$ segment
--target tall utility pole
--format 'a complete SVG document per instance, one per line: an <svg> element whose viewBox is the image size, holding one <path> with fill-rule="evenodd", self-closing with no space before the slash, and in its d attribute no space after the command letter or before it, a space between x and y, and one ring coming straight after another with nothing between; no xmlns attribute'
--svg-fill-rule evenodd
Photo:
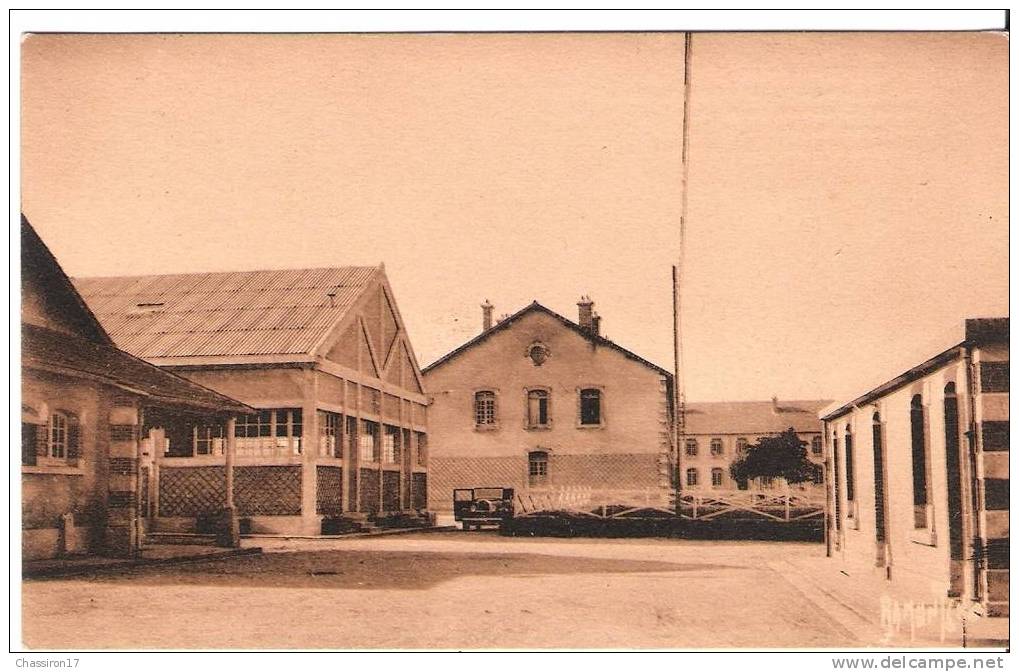
<svg viewBox="0 0 1019 672"><path fill-rule="evenodd" d="M676 514L680 514L680 493L682 486L682 470L680 465L685 427L685 403L684 386L682 382L683 364L682 358L681 303L682 275L685 265L684 254L688 205L690 111L692 34L688 31L684 37L683 113L682 117L681 176L681 208L679 232L679 246L678 263L672 268L674 323L674 405L675 447L676 453L675 472Z"/></svg>

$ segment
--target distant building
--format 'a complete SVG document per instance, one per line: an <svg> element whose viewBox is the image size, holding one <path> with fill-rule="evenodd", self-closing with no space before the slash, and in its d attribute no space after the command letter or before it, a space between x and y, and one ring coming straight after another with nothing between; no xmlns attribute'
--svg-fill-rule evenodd
<svg viewBox="0 0 1019 672"><path fill-rule="evenodd" d="M795 487L812 486L823 487L823 473L824 455L821 424L817 413L830 402L817 400L714 402L689 402L685 404L683 442L679 452L681 490L737 489L739 485L731 478L729 467L734 460L761 437L777 436L791 427L806 445L807 456L815 466L813 482ZM770 488L773 483L759 480L747 487Z"/></svg>
<svg viewBox="0 0 1019 672"><path fill-rule="evenodd" d="M838 403L822 413L830 473L835 475L829 486L829 536L833 558L850 574L874 574L916 590L918 599L956 598L986 617L1009 616L1009 318L969 319L941 352L854 399ZM979 639L978 630L994 623L992 619L971 619L968 623L970 639ZM1001 631L1007 639L1007 622L1003 618Z"/></svg>
<svg viewBox="0 0 1019 672"><path fill-rule="evenodd" d="M429 417L432 437L430 463L430 504L437 510L450 510L454 488L488 486L512 487L520 491L573 487L600 490L644 490L656 493L671 493L673 380L669 372L609 340L600 334L600 317L593 312L593 302L585 298L580 301L578 322L573 322L536 302L492 325L492 305L483 305L482 333L424 369L426 388L431 398Z"/></svg>
<svg viewBox="0 0 1019 672"><path fill-rule="evenodd" d="M21 225L22 265L22 435L21 458L22 500L22 552L26 561L79 552L129 556L137 552L143 543L149 470L140 464L142 425L153 414L212 425L224 423L230 417L253 410L240 403L145 362L117 349L24 216ZM222 509L228 503L221 492L215 508Z"/></svg>
<svg viewBox="0 0 1019 672"><path fill-rule="evenodd" d="M375 518L420 512L427 508L427 440L426 401L418 367L383 266L76 279L77 287L118 346L151 363L244 402L258 411L239 418L233 431L216 425L200 426L157 415L146 416L146 430L153 430L153 505L155 528L164 531L188 531L214 507L222 487L227 440L236 437L235 500L244 531L318 534L325 518Z"/></svg>

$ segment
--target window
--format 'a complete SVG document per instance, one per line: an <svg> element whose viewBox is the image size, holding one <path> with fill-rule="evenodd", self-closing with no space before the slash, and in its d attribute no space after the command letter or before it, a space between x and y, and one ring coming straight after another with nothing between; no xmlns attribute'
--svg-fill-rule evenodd
<svg viewBox="0 0 1019 672"><path fill-rule="evenodd" d="M378 462L380 457L378 450L378 442L377 437L379 430L379 424L371 421L363 420L361 431L358 436L359 448L359 460L362 462Z"/></svg>
<svg viewBox="0 0 1019 672"><path fill-rule="evenodd" d="M718 488L723 485L724 473L723 469L719 468L713 468L711 472L711 477L712 487Z"/></svg>
<svg viewBox="0 0 1019 672"><path fill-rule="evenodd" d="M698 453L698 444L697 439L692 438L688 438L685 442L685 452L687 456L696 456Z"/></svg>
<svg viewBox="0 0 1019 672"><path fill-rule="evenodd" d="M738 437L736 443L736 450L737 454L741 455L745 454L748 450L748 440L744 437Z"/></svg>
<svg viewBox="0 0 1019 672"><path fill-rule="evenodd" d="M543 484L547 481L548 473L548 453L544 451L534 451L528 454L528 469L529 481L531 485L539 485Z"/></svg>
<svg viewBox="0 0 1019 672"><path fill-rule="evenodd" d="M237 439L237 452L241 455L297 455L301 453L302 421L302 409L274 409L260 411L254 414L243 415L238 420L235 427L235 435Z"/></svg>
<svg viewBox="0 0 1019 672"><path fill-rule="evenodd" d="M416 432L417 442L417 450L416 461L419 466L427 466L428 448L428 437L426 433L422 432Z"/></svg>
<svg viewBox="0 0 1019 672"><path fill-rule="evenodd" d="M496 408L496 396L494 392L490 391L480 391L475 393L474 398L474 405L475 425L479 427L490 427L495 425L497 421Z"/></svg>
<svg viewBox="0 0 1019 672"><path fill-rule="evenodd" d="M926 451L925 422L925 412L921 395L917 394L912 398L910 413L912 468L913 498L914 508L914 526L918 529L928 528L927 506L928 502L927 460Z"/></svg>
<svg viewBox="0 0 1019 672"><path fill-rule="evenodd" d="M845 429L844 449L845 453L846 487L846 496L847 502L852 503L855 498L855 464L853 448L853 438L850 424ZM853 517L853 506L847 506L847 517Z"/></svg>
<svg viewBox="0 0 1019 672"><path fill-rule="evenodd" d="M343 416L337 413L324 411L318 411L318 421L319 439L318 443L319 455L329 457L342 457L342 442Z"/></svg>
<svg viewBox="0 0 1019 672"><path fill-rule="evenodd" d="M580 391L580 425L601 425L601 391L597 389L584 389Z"/></svg>
<svg viewBox="0 0 1019 672"><path fill-rule="evenodd" d="M550 396L547 390L539 389L529 390L527 396L528 428L544 428L550 426L550 417L549 406Z"/></svg>
<svg viewBox="0 0 1019 672"><path fill-rule="evenodd" d="M399 462L401 453L400 438L400 429L386 424L384 428L382 450L382 462L389 464L394 464Z"/></svg>
<svg viewBox="0 0 1019 672"><path fill-rule="evenodd" d="M79 453L79 428L77 418L72 414L62 411L55 411L49 415L49 422L45 429L44 444L40 447L39 454L45 459L62 461L72 463L77 460Z"/></svg>
<svg viewBox="0 0 1019 672"><path fill-rule="evenodd" d="M225 435L223 425L216 425L209 425L195 426L193 429L193 454L198 455L221 455L225 454Z"/></svg>
<svg viewBox="0 0 1019 672"><path fill-rule="evenodd" d="M50 416L48 451L48 457L58 459L63 459L67 457L68 439L68 419L66 415L60 412L55 412Z"/></svg>
<svg viewBox="0 0 1019 672"><path fill-rule="evenodd" d="M695 468L690 468L686 470L686 486L698 486L698 470Z"/></svg>
<svg viewBox="0 0 1019 672"><path fill-rule="evenodd" d="M814 436L811 441L811 451L813 455L822 455L823 451L822 442L822 438L819 436Z"/></svg>
<svg viewBox="0 0 1019 672"><path fill-rule="evenodd" d="M813 464L811 470L812 468L812 480L814 484L818 485L822 485L824 482L824 470L822 465L818 464Z"/></svg>
<svg viewBox="0 0 1019 672"><path fill-rule="evenodd" d="M874 474L875 520L875 531L876 541L880 544L879 555L883 562L884 554L883 547L886 537L886 502L885 498L886 480L884 468L883 434L880 414L875 412L872 417L872 431Z"/></svg>
<svg viewBox="0 0 1019 672"><path fill-rule="evenodd" d="M710 445L710 451L711 455L715 456L719 456L723 455L724 451L723 443L721 438L712 438Z"/></svg>

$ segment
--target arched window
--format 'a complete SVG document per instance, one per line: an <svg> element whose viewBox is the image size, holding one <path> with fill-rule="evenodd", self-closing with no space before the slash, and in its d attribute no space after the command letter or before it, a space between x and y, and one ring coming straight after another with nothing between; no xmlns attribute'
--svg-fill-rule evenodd
<svg viewBox="0 0 1019 672"><path fill-rule="evenodd" d="M855 466L853 442L853 438L851 426L848 423L845 428L844 450L845 454L846 484L846 498L850 505L847 512L847 516L851 518L854 514L854 507L851 505L855 498Z"/></svg>
<svg viewBox="0 0 1019 672"><path fill-rule="evenodd" d="M686 486L698 486L698 470L695 468L690 468L686 470Z"/></svg>
<svg viewBox="0 0 1019 672"><path fill-rule="evenodd" d="M955 382L949 382L944 389L944 425L945 437L947 504L950 558L954 561L964 560L962 490L959 410ZM958 580L953 575L953 584Z"/></svg>
<svg viewBox="0 0 1019 672"><path fill-rule="evenodd" d="M712 468L711 475L712 487L718 488L723 485L724 473L723 469L719 468Z"/></svg>
<svg viewBox="0 0 1019 672"><path fill-rule="evenodd" d="M710 447L710 451L711 455L716 456L723 455L724 451L722 439L717 437L711 439Z"/></svg>
<svg viewBox="0 0 1019 672"><path fill-rule="evenodd" d="M584 389L580 391L580 425L601 425L601 390L592 388L590 389Z"/></svg>
<svg viewBox="0 0 1019 672"><path fill-rule="evenodd" d="M914 511L914 526L918 529L923 529L928 527L927 505L929 500L928 495L927 461L925 427L925 413L921 395L917 394L911 399L910 414L913 495Z"/></svg>
<svg viewBox="0 0 1019 672"><path fill-rule="evenodd" d="M475 393L474 398L474 409L475 425L479 427L489 427L495 425L497 421L496 406L496 396L493 391L483 390Z"/></svg>
<svg viewBox="0 0 1019 672"><path fill-rule="evenodd" d="M878 556L883 562L884 554L884 544L886 537L886 500L885 496L886 482L884 468L883 432L880 414L876 411L872 417L872 432L874 475L875 537L878 545Z"/></svg>
<svg viewBox="0 0 1019 672"><path fill-rule="evenodd" d="M814 436L811 441L811 451L813 455L822 455L823 451L822 443L822 438L819 436Z"/></svg>
<svg viewBox="0 0 1019 672"><path fill-rule="evenodd" d="M685 440L685 452L687 456L696 456L698 453L698 444L697 439L693 438L689 438Z"/></svg>
<svg viewBox="0 0 1019 672"><path fill-rule="evenodd" d="M528 469L529 481L532 486L537 485L541 485L547 482L548 474L548 453L545 451L533 451L528 454Z"/></svg>
<svg viewBox="0 0 1019 672"><path fill-rule="evenodd" d="M548 391L543 389L533 389L528 391L527 396L528 428L544 428L550 426L550 395Z"/></svg>

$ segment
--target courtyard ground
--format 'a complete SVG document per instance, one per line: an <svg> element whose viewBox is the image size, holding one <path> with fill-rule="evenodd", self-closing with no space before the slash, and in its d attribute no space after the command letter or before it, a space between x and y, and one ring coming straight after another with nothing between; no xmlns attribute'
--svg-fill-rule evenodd
<svg viewBox="0 0 1019 672"><path fill-rule="evenodd" d="M707 542L667 539L552 539L508 538L489 532L445 531L338 540L257 540L266 553L176 566L150 566L78 577L23 581L23 637L27 647L47 649L144 648L197 649L248 648L441 648L776 648L793 647L844 648L877 644L875 633L843 614L792 570L795 563L823 562L823 547L816 544L764 542Z"/></svg>

